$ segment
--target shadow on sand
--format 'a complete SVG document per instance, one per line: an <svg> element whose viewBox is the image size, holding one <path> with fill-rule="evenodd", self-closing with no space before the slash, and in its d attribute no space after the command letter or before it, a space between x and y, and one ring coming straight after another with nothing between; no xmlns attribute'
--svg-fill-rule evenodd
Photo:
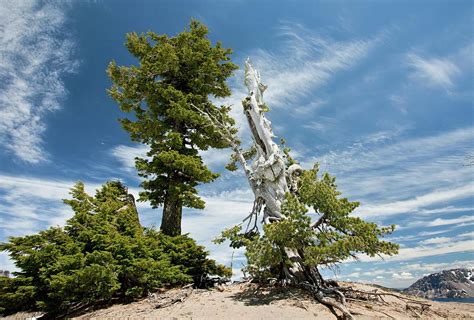
<svg viewBox="0 0 474 320"><path fill-rule="evenodd" d="M252 284L245 288L241 291L231 296L232 299L242 302L246 305L252 306L261 305L268 305L275 301L284 300L289 300L297 298L308 298L307 293L301 290L294 288L270 287L260 286Z"/></svg>

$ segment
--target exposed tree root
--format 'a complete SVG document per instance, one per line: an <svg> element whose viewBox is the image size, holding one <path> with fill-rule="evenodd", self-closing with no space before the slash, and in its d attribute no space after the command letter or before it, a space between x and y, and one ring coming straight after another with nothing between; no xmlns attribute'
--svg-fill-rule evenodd
<svg viewBox="0 0 474 320"><path fill-rule="evenodd" d="M356 290L350 287L346 288L338 288L344 292L347 297L352 300L361 301L367 301L387 303L383 298L385 296L391 296L396 298L405 303L406 310L412 312L415 316L420 317L426 311L431 307L431 304L420 301L407 297L393 293L385 292L378 292L378 289L371 292L359 290Z"/></svg>
<svg viewBox="0 0 474 320"><path fill-rule="evenodd" d="M342 313L342 319L350 320L355 319L347 307L345 295L340 291L335 282L325 281L320 274L317 268L309 268L297 261L290 269L285 266L282 267L282 278L281 282L284 286L288 284L302 289L309 293L319 302L329 308L329 309L337 318L341 317L336 313L336 309ZM290 257L294 258L299 256L299 254L288 251L287 253Z"/></svg>
<svg viewBox="0 0 474 320"><path fill-rule="evenodd" d="M417 317L421 317L430 308L431 304L398 294L387 292L380 292L379 290L369 291L357 290L350 287L341 287L334 281L325 281L320 274L317 268L310 268L304 267L297 261L291 269L284 267L282 269L282 278L279 282L284 286L291 286L298 287L308 292L319 302L329 308L334 315L338 318L347 319L355 319L347 306L346 300L376 303L389 304L384 298L390 296L394 297L405 303L405 309ZM338 315L337 311L342 312L342 316Z"/></svg>
<svg viewBox="0 0 474 320"><path fill-rule="evenodd" d="M338 302L336 298L331 298L329 292L331 291L326 288L319 288L307 282L303 282L299 284L299 287L312 294L312 296L316 298L320 303L326 306L338 317L337 313L335 313L334 309L339 310L343 315L343 319L350 319L350 320L354 319L351 313L348 309L346 305L346 301L344 295L336 290L335 289L332 293L339 298L342 302Z"/></svg>

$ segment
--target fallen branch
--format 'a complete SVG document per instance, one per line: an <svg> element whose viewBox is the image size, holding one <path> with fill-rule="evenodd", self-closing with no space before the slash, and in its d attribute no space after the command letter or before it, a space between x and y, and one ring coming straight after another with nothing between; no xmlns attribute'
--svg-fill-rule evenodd
<svg viewBox="0 0 474 320"><path fill-rule="evenodd" d="M179 294L173 296L167 295L161 296L162 301L158 303L155 307L156 309L165 308L177 303L182 303L192 294L193 290L192 287L190 290L182 291L178 293Z"/></svg>

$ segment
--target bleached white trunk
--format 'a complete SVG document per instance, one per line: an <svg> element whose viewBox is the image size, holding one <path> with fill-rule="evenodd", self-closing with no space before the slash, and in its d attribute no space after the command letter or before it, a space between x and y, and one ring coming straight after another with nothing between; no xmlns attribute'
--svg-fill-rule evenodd
<svg viewBox="0 0 474 320"><path fill-rule="evenodd" d="M260 201L263 203L264 221L266 223L283 218L281 211L281 205L284 200L285 194L290 191L289 184L292 190L295 188L294 177L294 173L301 168L297 165L286 168L284 155L280 148L273 140L274 135L271 127L271 123L265 116L265 112L266 106L263 99L263 93L267 87L261 82L260 74L254 69L249 60L245 61L245 84L248 90L248 96L243 101L243 107L252 135L253 140L257 151L256 157L251 166L251 178L249 181L255 196L255 202ZM258 215L261 212L253 212Z"/></svg>

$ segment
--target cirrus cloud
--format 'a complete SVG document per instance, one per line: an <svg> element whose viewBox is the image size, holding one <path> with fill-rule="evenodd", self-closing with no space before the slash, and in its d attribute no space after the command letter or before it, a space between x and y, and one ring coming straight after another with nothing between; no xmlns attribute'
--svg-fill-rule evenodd
<svg viewBox="0 0 474 320"><path fill-rule="evenodd" d="M61 2L52 2L40 3L32 1L1 1L0 6L0 111L2 115L0 119L0 144L20 159L28 163L37 163L48 159L42 146L43 142L42 135L46 129L45 116L49 113L58 110L67 93L63 79L63 75L76 71L79 62L73 58L74 42L65 31L66 13L69 6Z"/></svg>

